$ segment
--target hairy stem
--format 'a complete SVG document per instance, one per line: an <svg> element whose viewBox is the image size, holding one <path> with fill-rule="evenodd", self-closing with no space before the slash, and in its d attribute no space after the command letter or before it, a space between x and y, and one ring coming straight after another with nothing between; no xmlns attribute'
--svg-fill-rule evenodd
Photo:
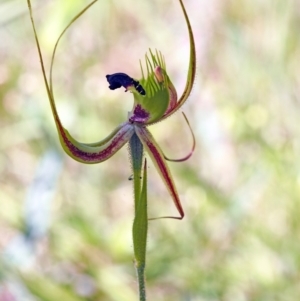
<svg viewBox="0 0 300 301"><path fill-rule="evenodd" d="M141 266L136 266L137 278L138 278L139 294L139 301L146 301L146 295L145 278L145 273L144 275L145 269L145 265L139 265Z"/></svg>

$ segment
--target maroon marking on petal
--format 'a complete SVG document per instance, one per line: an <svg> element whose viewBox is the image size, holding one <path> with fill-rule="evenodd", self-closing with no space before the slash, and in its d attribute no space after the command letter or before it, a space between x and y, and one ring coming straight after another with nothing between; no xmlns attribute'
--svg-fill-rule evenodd
<svg viewBox="0 0 300 301"><path fill-rule="evenodd" d="M180 200L179 200L177 192L173 182L169 175L169 172L168 172L166 163L157 148L147 137L147 133L144 132L144 130L143 130L143 134L144 140L146 143L151 153L152 153L157 165L161 172L163 177L165 180L167 184L168 189L170 190L171 194L175 200L175 204L180 214L181 218L185 217L184 216L184 212L181 206Z"/></svg>
<svg viewBox="0 0 300 301"><path fill-rule="evenodd" d="M134 122L141 123L145 123L149 118L150 115L139 103L134 109L133 115L129 118L129 120L131 123Z"/></svg>
<svg viewBox="0 0 300 301"><path fill-rule="evenodd" d="M70 152L76 157L82 160L83 161L92 163L95 162L103 161L107 159L114 154L116 147L119 143L124 137L127 133L127 131L126 131L122 133L117 133L115 137L113 138L108 147L97 153L91 153L82 151L71 142L66 135L62 126L60 125L59 124L61 134L64 142ZM126 143L125 141L124 144Z"/></svg>

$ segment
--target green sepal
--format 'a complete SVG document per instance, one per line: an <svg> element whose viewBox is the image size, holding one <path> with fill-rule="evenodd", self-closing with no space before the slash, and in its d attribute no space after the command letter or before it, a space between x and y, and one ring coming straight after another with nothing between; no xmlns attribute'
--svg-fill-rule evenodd
<svg viewBox="0 0 300 301"><path fill-rule="evenodd" d="M185 86L184 90L179 98L175 107L164 115L160 121L168 117L180 109L186 101L190 95L191 92L194 84L196 72L196 50L194 37L192 28L190 22L189 18L182 0L179 0L180 5L183 13L184 14L184 18L187 26L189 38L189 45L190 49L189 60L188 72Z"/></svg>

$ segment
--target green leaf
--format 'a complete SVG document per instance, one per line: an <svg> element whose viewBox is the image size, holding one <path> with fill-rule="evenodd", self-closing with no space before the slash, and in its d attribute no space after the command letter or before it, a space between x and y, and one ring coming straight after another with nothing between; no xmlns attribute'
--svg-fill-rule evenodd
<svg viewBox="0 0 300 301"><path fill-rule="evenodd" d="M142 187L140 195L136 208L135 216L133 226L133 236L134 254L137 267L145 266L146 258L146 252L147 236L148 226L147 203L147 162L145 158L143 173Z"/></svg>
<svg viewBox="0 0 300 301"><path fill-rule="evenodd" d="M138 280L139 293L139 297L140 301L146 301L146 296L145 275L144 275L146 263L146 256L147 238L148 226L147 203L147 162L145 158L143 173L143 178L141 191L140 196L136 205L135 216L133 226L133 238L134 252L135 262Z"/></svg>

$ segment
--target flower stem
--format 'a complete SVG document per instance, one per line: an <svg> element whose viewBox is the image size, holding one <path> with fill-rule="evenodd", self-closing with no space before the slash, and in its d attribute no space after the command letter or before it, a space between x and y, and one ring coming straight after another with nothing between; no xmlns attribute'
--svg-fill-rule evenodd
<svg viewBox="0 0 300 301"><path fill-rule="evenodd" d="M129 142L130 159L131 159L133 175L134 192L134 196L135 212L136 214L137 209L137 205L140 197L141 185L141 178L142 162L144 153L143 152L143 146L140 140L136 134L135 135L134 133Z"/></svg>
<svg viewBox="0 0 300 301"><path fill-rule="evenodd" d="M139 293L139 301L146 301L146 295L145 278L144 272L145 270L145 265L139 265L141 266L137 266L136 269L138 279Z"/></svg>
<svg viewBox="0 0 300 301"><path fill-rule="evenodd" d="M135 264L137 274L139 291L139 301L146 301L145 273L146 257L146 250L147 238L148 226L147 203L147 165L146 158L143 170L143 175L142 172L143 150L143 146L136 134L134 134L129 142L133 173L134 191L135 215L133 226L133 241Z"/></svg>

